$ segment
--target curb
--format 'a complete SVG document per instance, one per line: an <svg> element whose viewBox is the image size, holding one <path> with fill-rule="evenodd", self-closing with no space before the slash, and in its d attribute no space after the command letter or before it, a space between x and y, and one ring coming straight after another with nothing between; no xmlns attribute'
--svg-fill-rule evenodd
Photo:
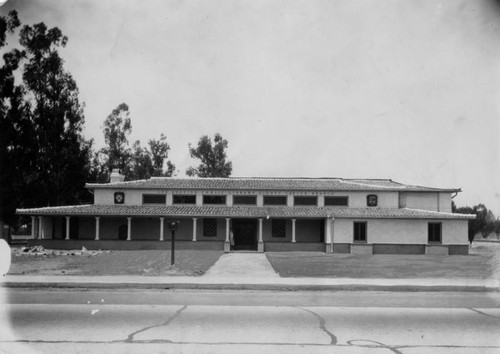
<svg viewBox="0 0 500 354"><path fill-rule="evenodd" d="M209 284L201 283L129 283L125 282L117 283L83 282L84 283L64 282L7 282L0 283L0 288L18 288L41 289L116 289L161 290L247 290L274 291L370 291L403 292L500 292L500 288L496 287L480 286L450 285L384 285L362 284L315 285L304 284L300 285L284 284L275 284L215 283Z"/></svg>

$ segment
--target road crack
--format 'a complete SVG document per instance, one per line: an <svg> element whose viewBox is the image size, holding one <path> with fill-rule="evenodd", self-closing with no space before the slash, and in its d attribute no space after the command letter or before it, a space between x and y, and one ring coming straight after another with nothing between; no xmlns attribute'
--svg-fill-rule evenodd
<svg viewBox="0 0 500 354"><path fill-rule="evenodd" d="M375 349L380 348L387 349L393 353L398 354L403 354L399 349L404 348L401 346L402 347L396 346L392 346L379 342L367 339L354 339L346 342L349 346L351 346L361 348L366 348ZM403 346L407 348L412 346ZM366 343L367 344L362 344L362 343Z"/></svg>
<svg viewBox="0 0 500 354"><path fill-rule="evenodd" d="M467 308L470 310L484 316L490 317L496 319L500 319L500 316L497 316L486 313L481 311L474 308Z"/></svg>
<svg viewBox="0 0 500 354"><path fill-rule="evenodd" d="M187 305L184 305L183 307L178 310L164 322L163 323L150 326L143 328L128 335L127 340L126 338L125 343L130 343L134 342L134 337L138 334L157 327L167 326L184 311L187 307ZM163 340L166 342L171 342L168 340Z"/></svg>
<svg viewBox="0 0 500 354"><path fill-rule="evenodd" d="M337 337L331 332L326 328L326 322L324 318L315 312L301 307L295 307L297 308L307 312L315 316L319 321L319 326L321 330L327 334L330 338L330 345L336 345L337 343Z"/></svg>

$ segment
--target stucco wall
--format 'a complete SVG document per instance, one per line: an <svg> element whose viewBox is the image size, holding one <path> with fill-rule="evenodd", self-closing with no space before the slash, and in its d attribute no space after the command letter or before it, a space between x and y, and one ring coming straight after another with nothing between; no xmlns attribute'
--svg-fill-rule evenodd
<svg viewBox="0 0 500 354"><path fill-rule="evenodd" d="M399 199L400 201L400 207L404 208L404 207L416 209L429 210L434 211L438 211L440 205L439 200L441 199L440 193L431 193L423 192L402 192ZM442 196L443 200L442 205L443 205L447 202L447 198L444 196ZM451 198L448 205L451 210ZM441 193L442 195L447 193Z"/></svg>
<svg viewBox="0 0 500 354"><path fill-rule="evenodd" d="M442 212L451 212L451 202L452 204L451 194L449 193L439 193L439 211Z"/></svg>
<svg viewBox="0 0 500 354"><path fill-rule="evenodd" d="M293 195L308 196L318 196L318 206L324 206L324 196L347 196L349 199L349 207L356 208L366 207L366 197L370 194L376 194L378 197L378 207L397 208L399 205L399 192L333 192L329 193L323 192L299 192L295 193L277 192L256 192L234 191L223 191L214 193L218 195L227 195L226 204L230 206L232 205L234 195L257 195L257 206L263 206L263 195L287 195L287 206L293 206ZM166 205L172 205L172 194L196 194L196 205L202 205L203 195L203 191L143 190L112 190L96 189L94 192L94 203L108 205L114 204L114 192L123 192L125 195L124 205L142 205L142 194L166 194Z"/></svg>
<svg viewBox="0 0 500 354"><path fill-rule="evenodd" d="M367 243L383 243L406 244L427 244L428 236L428 220L414 220L410 219L398 220L385 220L373 219L363 220L341 219L335 219L334 224L334 243L353 243L353 221L367 221ZM442 223L442 244L468 244L468 239L467 232L468 228L468 224L467 220L435 220Z"/></svg>

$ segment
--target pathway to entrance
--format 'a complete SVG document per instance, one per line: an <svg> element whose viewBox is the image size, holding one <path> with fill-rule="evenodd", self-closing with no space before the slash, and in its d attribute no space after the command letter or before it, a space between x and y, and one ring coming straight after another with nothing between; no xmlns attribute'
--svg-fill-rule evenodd
<svg viewBox="0 0 500 354"><path fill-rule="evenodd" d="M203 277L232 278L246 277L261 278L279 278L279 276L274 270L264 254L262 253L237 253L229 253L222 255L218 261L203 275Z"/></svg>

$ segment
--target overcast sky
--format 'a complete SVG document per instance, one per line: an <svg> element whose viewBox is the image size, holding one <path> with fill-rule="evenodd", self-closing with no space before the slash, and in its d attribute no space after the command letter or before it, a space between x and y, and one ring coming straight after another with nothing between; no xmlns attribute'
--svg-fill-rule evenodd
<svg viewBox="0 0 500 354"><path fill-rule="evenodd" d="M195 143L201 135L219 132L229 141L228 156L233 162L233 176L285 176L365 178L390 178L399 182L440 187L461 187L464 191L455 200L458 205L471 205L483 202L500 215L500 21L500 2L491 0L421 1L329 0L269 0L83 1L11 0L0 9L4 15L13 8L17 9L23 24L43 22L49 26L58 26L69 39L68 45L61 52L67 70L72 73L79 87L81 100L85 102L86 138L94 138L97 148L103 145L102 123L111 110L124 101L130 106L133 130L129 140L142 142L165 133L171 148L170 157L184 177L186 167L196 163L188 155L188 142Z"/></svg>

